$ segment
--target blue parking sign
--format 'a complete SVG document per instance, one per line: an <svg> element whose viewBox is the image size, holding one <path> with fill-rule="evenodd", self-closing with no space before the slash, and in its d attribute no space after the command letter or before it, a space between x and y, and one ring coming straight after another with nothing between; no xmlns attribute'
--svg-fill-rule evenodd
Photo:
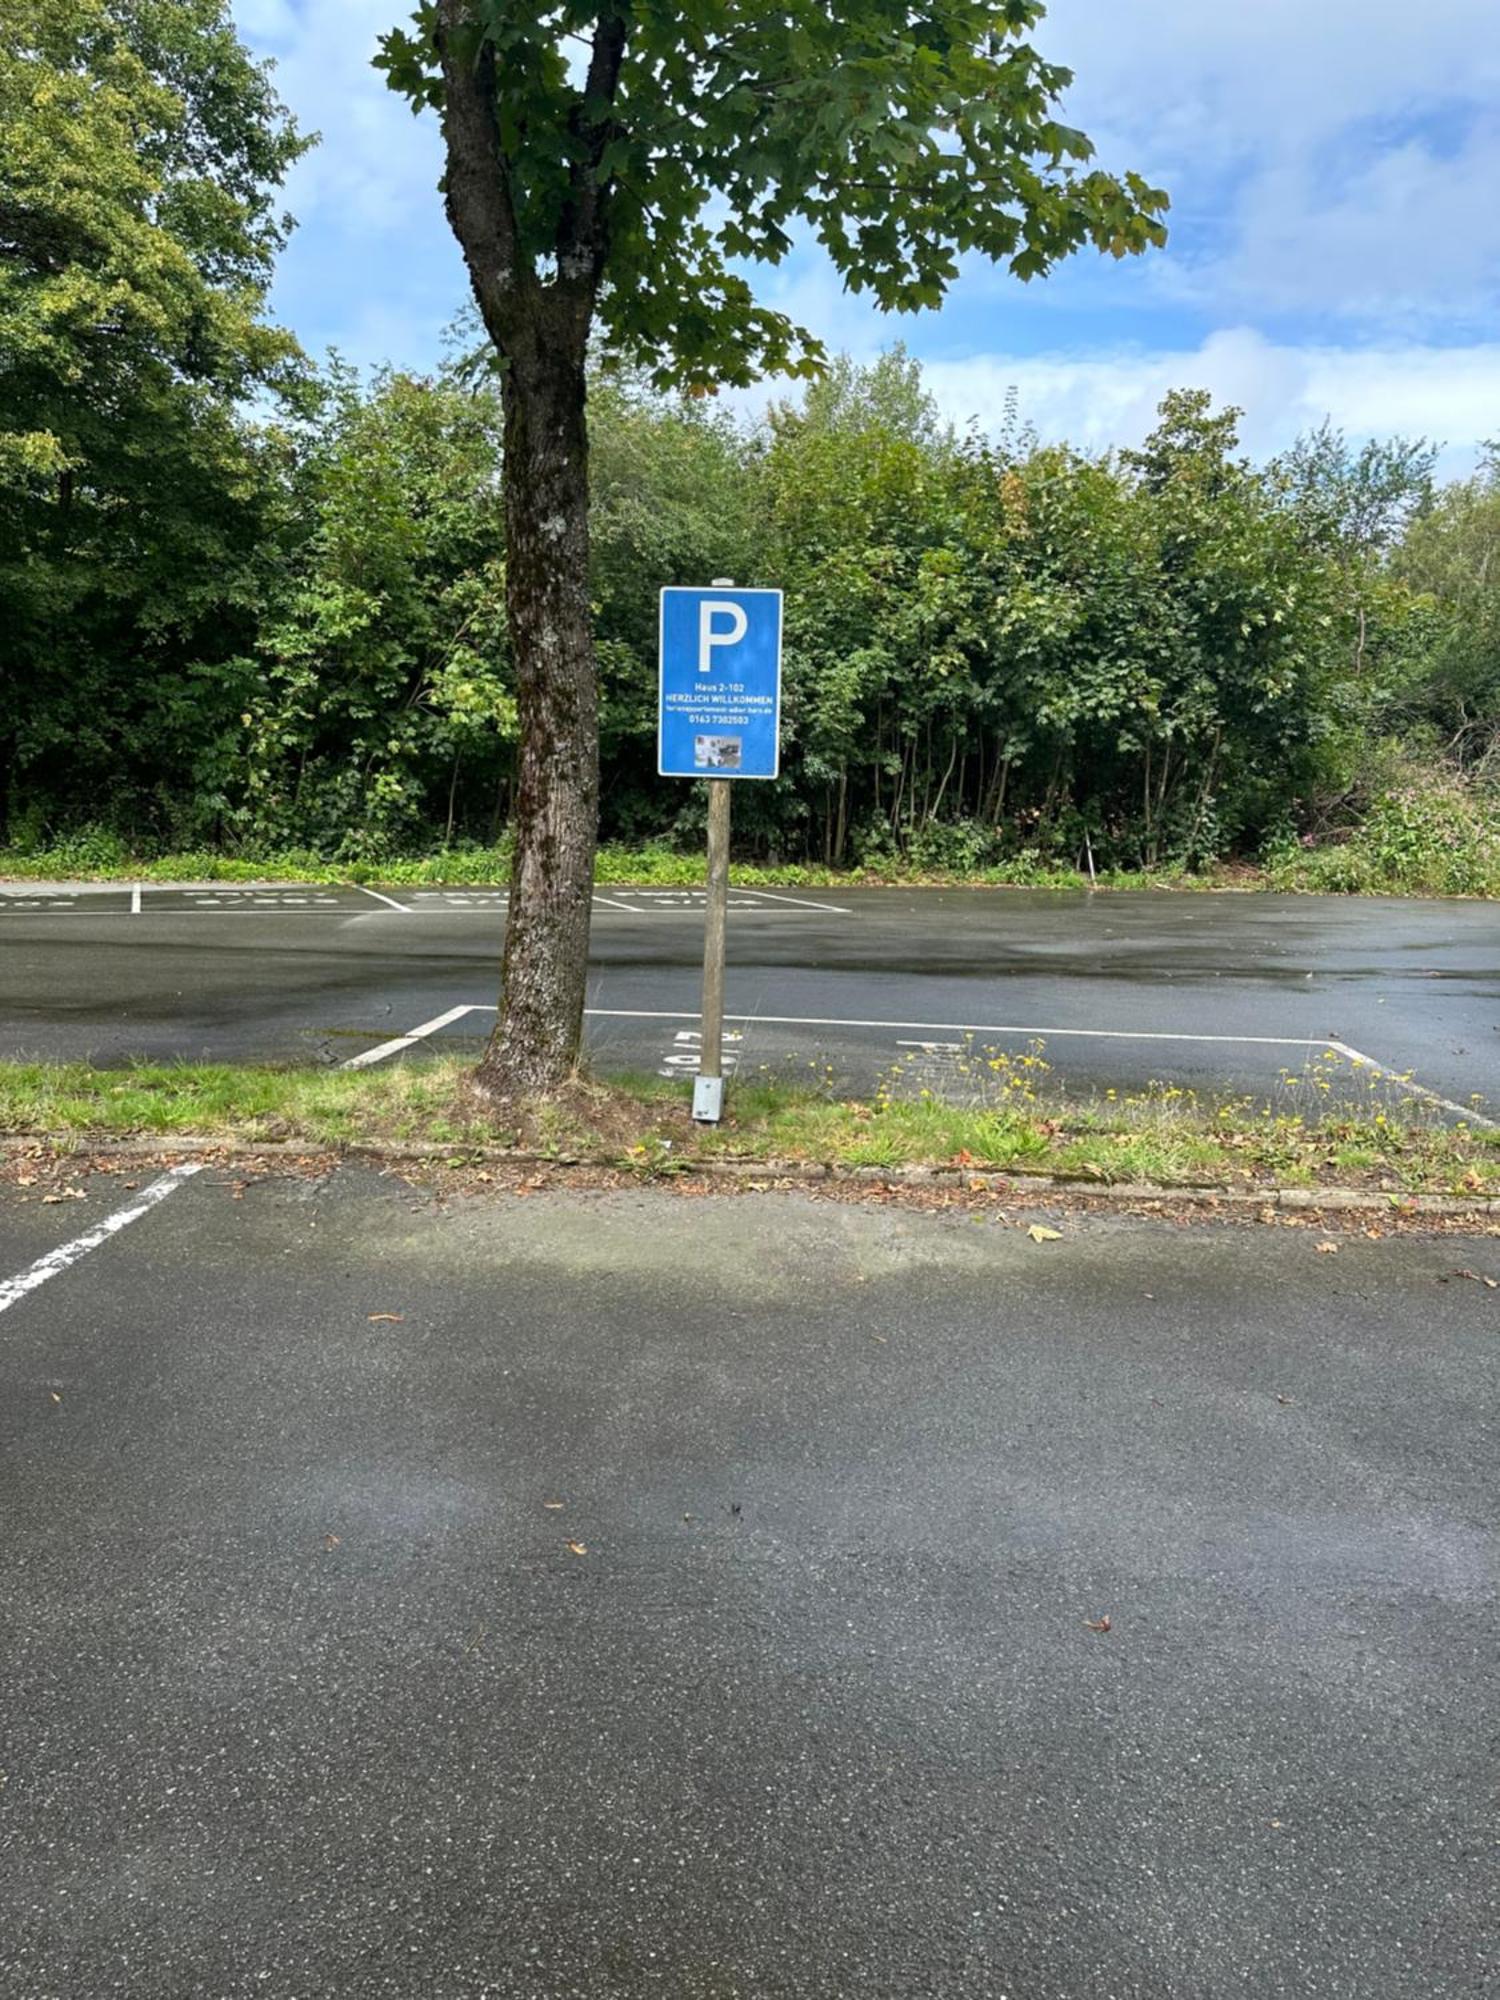
<svg viewBox="0 0 1500 2000"><path fill-rule="evenodd" d="M667 587L661 591L658 768L662 776L773 779L778 776L782 614L782 592L772 589Z"/></svg>

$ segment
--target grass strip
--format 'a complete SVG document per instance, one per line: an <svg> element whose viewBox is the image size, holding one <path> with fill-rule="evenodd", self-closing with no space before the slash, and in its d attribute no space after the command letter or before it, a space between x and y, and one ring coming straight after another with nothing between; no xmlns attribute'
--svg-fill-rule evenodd
<svg viewBox="0 0 1500 2000"><path fill-rule="evenodd" d="M691 1123L684 1084L644 1076L580 1082L557 1097L498 1112L473 1096L464 1060L435 1056L360 1072L214 1064L146 1065L100 1071L81 1064L0 1063L0 1132L69 1139L187 1136L339 1147L395 1140L446 1150L510 1144L551 1157L587 1159L658 1175L685 1171L701 1160L732 1158L874 1168L925 1165L1071 1177L1096 1184L1137 1181L1222 1188L1352 1186L1391 1192L1500 1196L1500 1133L1422 1115L1385 1079L1369 1078L1367 1102L1341 1101L1319 1069L1285 1081L1271 1097L1202 1101L1192 1093L1161 1085L1136 1093L1071 1097L1047 1088L1045 1058L1033 1052L987 1059L976 1102L947 1102L898 1069L869 1100L846 1099L818 1086L761 1075L732 1083L724 1125L705 1129Z"/></svg>

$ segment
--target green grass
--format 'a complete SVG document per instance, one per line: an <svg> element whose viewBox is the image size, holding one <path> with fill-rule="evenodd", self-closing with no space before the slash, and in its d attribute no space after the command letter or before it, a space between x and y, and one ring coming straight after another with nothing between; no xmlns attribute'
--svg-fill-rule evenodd
<svg viewBox="0 0 1500 2000"><path fill-rule="evenodd" d="M112 835L91 834L34 849L0 849L0 879L43 881L240 882L271 881L312 885L463 886L504 884L510 877L510 847L456 847L419 858L333 861L308 850L288 849L231 854L193 849L142 857ZM921 869L894 863L876 868L836 869L810 864L734 863L731 880L740 887L833 888L852 886L1036 886L1073 889L1087 887L1087 878L1074 868L1018 859L1014 862L967 871ZM599 849L594 877L599 884L669 887L702 886L705 855L654 844L631 846L606 845ZM1191 874L1178 867L1145 871L1100 871L1097 883L1104 888L1265 886L1244 870Z"/></svg>
<svg viewBox="0 0 1500 2000"><path fill-rule="evenodd" d="M505 846L444 849L422 857L332 861L307 849L263 850L248 854L191 849L142 857L114 840L89 839L24 850L0 848L0 880L172 883L197 882L466 887L505 884L512 856ZM1225 864L1194 871L1173 864L1143 870L1100 869L1094 886L1107 890L1171 889L1426 896L1500 896L1500 868L1402 867L1375 863L1352 846L1278 858L1271 865ZM866 886L1087 888L1089 879L1074 867L1022 859L964 871L924 868L892 862L876 867L834 869L810 863L733 863L730 879L739 887L831 889ZM657 845L601 847L594 877L601 886L701 887L705 856Z"/></svg>
<svg viewBox="0 0 1500 2000"><path fill-rule="evenodd" d="M1223 1188L1352 1184L1405 1192L1500 1195L1500 1134L1424 1119L1386 1080L1371 1078L1367 1103L1326 1103L1327 1066L1288 1081L1270 1098L1201 1103L1192 1093L1162 1085L1129 1095L1071 1099L1051 1090L1039 1047L1022 1056L974 1058L983 1101L955 1105L914 1087L910 1071L894 1071L870 1101L842 1100L811 1084L755 1075L731 1084L725 1124L712 1130L691 1124L684 1085L645 1076L586 1085L498 1122L465 1094L466 1065L457 1058L436 1058L359 1072L220 1065L147 1065L100 1071L78 1064L0 1064L0 1131L83 1144L98 1138L195 1136L321 1147L399 1140L444 1152L517 1143L546 1155L600 1161L655 1175L716 1157L890 1169L911 1165L950 1165L972 1173L1041 1173L1097 1184L1142 1181Z"/></svg>
<svg viewBox="0 0 1500 2000"><path fill-rule="evenodd" d="M1272 843L1259 867L1226 862L1194 872L1179 864L1099 871L1095 881L1102 888L1259 889L1350 894L1500 896L1500 809L1491 793L1419 772L1413 781L1380 793L1362 824L1322 847L1304 848L1288 837ZM511 847L505 839L493 846L459 845L413 857L334 859L309 849L260 847L227 852L206 849L140 853L107 828L93 827L42 845L0 848L0 879L173 882L196 881L469 886L504 883L510 874ZM1018 886L1081 889L1089 884L1076 867L1048 860L1034 847L992 865L967 869L921 867L892 858L867 868L834 869L810 863L737 863L731 875L741 887L832 888L863 885ZM599 850L595 879L602 885L696 886L704 879L703 852L682 851L660 840L632 845L607 844Z"/></svg>
<svg viewBox="0 0 1500 2000"><path fill-rule="evenodd" d="M81 1064L0 1063L0 1132L155 1136L196 1135L343 1144L365 1136L447 1142L496 1138L492 1127L472 1125L454 1107L458 1066L449 1062L360 1072L204 1064L142 1065L120 1070L97 1070Z"/></svg>

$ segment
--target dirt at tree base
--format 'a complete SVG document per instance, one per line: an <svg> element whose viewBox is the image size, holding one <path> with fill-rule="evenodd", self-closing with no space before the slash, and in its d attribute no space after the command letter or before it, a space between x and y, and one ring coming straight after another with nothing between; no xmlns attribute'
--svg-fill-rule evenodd
<svg viewBox="0 0 1500 2000"><path fill-rule="evenodd" d="M696 1130L687 1104L667 1101L644 1108L639 1097L579 1073L557 1090L543 1095L506 1096L484 1089L472 1073L460 1081L454 1102L454 1113L461 1123L490 1128L495 1142L523 1150L592 1152L613 1149L623 1152L647 1138L686 1143L692 1140Z"/></svg>

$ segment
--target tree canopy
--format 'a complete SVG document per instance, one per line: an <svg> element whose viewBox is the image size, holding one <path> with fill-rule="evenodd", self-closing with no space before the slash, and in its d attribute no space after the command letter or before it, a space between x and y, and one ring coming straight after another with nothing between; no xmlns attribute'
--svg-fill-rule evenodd
<svg viewBox="0 0 1500 2000"><path fill-rule="evenodd" d="M847 288L902 312L938 304L971 251L1033 279L1086 242L1119 257L1165 240L1166 195L1133 172L1118 178L1092 166L1093 143L1053 114L1072 73L1045 60L1025 38L1045 13L1041 0L934 0L917 9L887 0L805 0L772 9L736 0L563 0L563 4L466 5L426 2L406 29L385 36L381 61L393 87L450 121L449 203L479 208L506 286L476 271L481 307L492 326L508 325L537 286L571 287L591 257L604 277L596 308L606 349L649 368L658 386L709 387L816 369L822 344L783 313L757 302L746 261L779 264L802 234L822 245Z"/></svg>
<svg viewBox="0 0 1500 2000"><path fill-rule="evenodd" d="M272 445L243 420L245 398L291 388L301 364L295 339L267 321L264 298L289 224L274 205L280 180L304 144L234 33L223 0L0 0L0 596L5 613L8 692L0 712L0 793L22 767L69 763L83 795L128 784L136 740L173 732L172 710L215 700L212 685L193 676L253 614L267 494L263 456Z"/></svg>

